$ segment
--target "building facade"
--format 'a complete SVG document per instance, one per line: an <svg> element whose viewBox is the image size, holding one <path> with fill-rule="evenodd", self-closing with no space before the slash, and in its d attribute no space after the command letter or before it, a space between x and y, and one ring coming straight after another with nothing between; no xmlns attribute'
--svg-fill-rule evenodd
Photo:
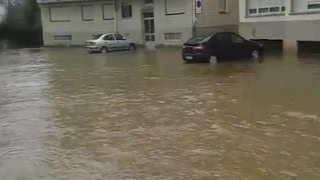
<svg viewBox="0 0 320 180"><path fill-rule="evenodd" d="M182 43L192 36L193 18L193 0L38 0L41 9L44 41L44 44L48 46L61 44L78 45L83 45L85 40L92 38L92 35L113 32L118 32L133 40L138 44L145 44L149 43L157 45L178 45Z"/></svg>
<svg viewBox="0 0 320 180"><path fill-rule="evenodd" d="M37 0L41 8L44 42L47 46L64 44L73 45L82 45L85 40L90 39L92 35L111 32L118 32L133 40L138 44L145 45L180 45L195 34L202 34L214 31L238 31L239 15L238 0ZM202 11L196 13L196 6L199 1L203 5L197 8Z"/></svg>
<svg viewBox="0 0 320 180"><path fill-rule="evenodd" d="M297 52L299 45L305 42L315 42L320 41L320 1L308 0L240 0L240 34L250 39L273 40L281 40L283 43L283 47L285 51Z"/></svg>
<svg viewBox="0 0 320 180"><path fill-rule="evenodd" d="M198 34L203 34L211 32L227 31L238 32L239 28L239 0L202 0L202 6L201 13L196 12L195 33Z"/></svg>

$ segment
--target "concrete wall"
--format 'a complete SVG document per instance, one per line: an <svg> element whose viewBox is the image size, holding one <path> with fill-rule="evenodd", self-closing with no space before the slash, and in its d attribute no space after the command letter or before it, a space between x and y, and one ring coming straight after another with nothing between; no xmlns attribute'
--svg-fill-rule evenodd
<svg viewBox="0 0 320 180"><path fill-rule="evenodd" d="M239 0L228 0L227 3L228 3L227 8L227 13L220 13L219 10L219 0L202 0L203 5L202 12L201 14L197 14L196 17L196 30L197 34L202 34L210 32L221 31L231 31L238 32L239 18Z"/></svg>
<svg viewBox="0 0 320 180"><path fill-rule="evenodd" d="M297 50L297 41L320 41L320 35L319 31L320 27L320 13L312 11L306 11L302 8L303 6L301 5L302 1L300 3L301 7L298 9L293 9L294 4L301 0L286 0L286 11L282 14L278 14L262 16L248 16L246 3L249 2L246 0L240 0L240 29L239 27L240 34L247 38L252 39L260 39L279 40L283 40L284 44L284 50Z"/></svg>

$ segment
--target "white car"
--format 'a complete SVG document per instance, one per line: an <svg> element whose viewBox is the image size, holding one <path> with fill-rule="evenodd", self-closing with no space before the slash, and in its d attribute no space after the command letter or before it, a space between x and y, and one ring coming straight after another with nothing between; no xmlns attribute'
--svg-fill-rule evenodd
<svg viewBox="0 0 320 180"><path fill-rule="evenodd" d="M125 37L119 34L114 33L110 33L108 34L104 34L94 35L92 40L89 40L85 41L85 48L90 52L97 52L106 53L111 51L124 50L130 50L132 51L136 49L136 46L134 42L125 38Z"/></svg>

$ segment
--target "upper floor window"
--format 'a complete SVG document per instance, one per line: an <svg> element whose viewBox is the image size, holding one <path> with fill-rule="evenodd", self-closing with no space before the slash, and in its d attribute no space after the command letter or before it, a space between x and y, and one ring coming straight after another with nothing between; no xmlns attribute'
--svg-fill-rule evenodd
<svg viewBox="0 0 320 180"><path fill-rule="evenodd" d="M132 18L132 5L124 4L123 3L121 9L122 13L122 17L125 18Z"/></svg>
<svg viewBox="0 0 320 180"><path fill-rule="evenodd" d="M285 0L247 0L247 14L250 15L266 15L273 14L271 15L277 14L275 15L279 14L281 15L284 13L285 9Z"/></svg>
<svg viewBox="0 0 320 180"><path fill-rule="evenodd" d="M145 4L152 4L153 2L153 0L145 0Z"/></svg>
<svg viewBox="0 0 320 180"><path fill-rule="evenodd" d="M312 2L308 3L307 9L308 8L310 10L319 10L320 8L320 2Z"/></svg>
<svg viewBox="0 0 320 180"><path fill-rule="evenodd" d="M219 13L227 13L228 3L227 5L227 0L219 0Z"/></svg>

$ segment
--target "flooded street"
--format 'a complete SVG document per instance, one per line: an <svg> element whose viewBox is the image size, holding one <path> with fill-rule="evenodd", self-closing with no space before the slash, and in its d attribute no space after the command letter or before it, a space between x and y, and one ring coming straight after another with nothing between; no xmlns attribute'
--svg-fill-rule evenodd
<svg viewBox="0 0 320 180"><path fill-rule="evenodd" d="M184 64L181 59L180 50L173 48L162 48L155 52L147 52L141 49L136 52L115 52L107 54L88 54L82 49L32 49L11 50L0 52L0 180L184 180L188 179L211 180L261 180L295 179L316 180L320 179L320 56L301 58L284 58L279 55L266 55L263 62L256 62L252 60L214 64Z"/></svg>

